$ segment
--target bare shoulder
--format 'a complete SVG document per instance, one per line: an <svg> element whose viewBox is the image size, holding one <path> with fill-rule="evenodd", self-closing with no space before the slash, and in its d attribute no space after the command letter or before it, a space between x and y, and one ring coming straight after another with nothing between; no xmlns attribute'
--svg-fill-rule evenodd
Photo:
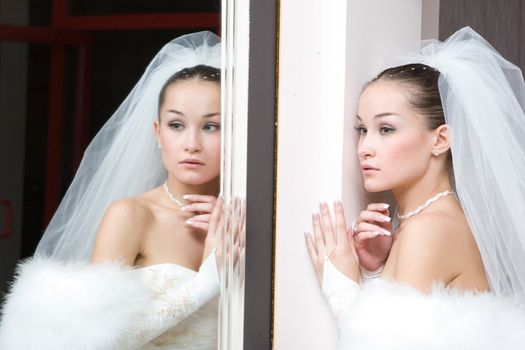
<svg viewBox="0 0 525 350"><path fill-rule="evenodd" d="M102 219L98 230L92 259L93 261L120 260L126 264L132 265L142 248L142 242L143 234L152 219L151 209L143 199L139 196L122 199L114 202L107 209Z"/></svg>
<svg viewBox="0 0 525 350"><path fill-rule="evenodd" d="M459 272L456 262L458 257L468 244L468 239L470 232L467 223L462 221L460 216L452 215L445 211L436 211L429 213L423 213L402 225L397 238L399 249L396 266L396 279L410 284L419 289L428 290L436 280L446 284L451 280L456 277Z"/></svg>
<svg viewBox="0 0 525 350"><path fill-rule="evenodd" d="M447 247L451 242L456 240L462 236L461 232L465 230L463 223L444 212L434 212L427 214L422 213L417 217L412 218L412 220L402 224L399 231L398 238L404 247L410 248L430 246L436 248Z"/></svg>
<svg viewBox="0 0 525 350"><path fill-rule="evenodd" d="M103 220L109 219L118 221L124 224L128 223L136 223L140 224L144 219L151 215L151 209L144 201L141 197L129 197L113 202L107 209Z"/></svg>

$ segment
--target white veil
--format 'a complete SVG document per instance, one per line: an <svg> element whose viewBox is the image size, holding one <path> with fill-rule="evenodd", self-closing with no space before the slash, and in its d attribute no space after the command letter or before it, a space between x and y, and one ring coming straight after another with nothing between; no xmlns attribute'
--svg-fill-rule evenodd
<svg viewBox="0 0 525 350"><path fill-rule="evenodd" d="M458 31L445 41L424 41L420 53L404 54L397 64L424 63L440 71L439 88L446 121L452 131L451 149L456 190L479 248L492 291L499 294L525 296L525 113L525 86L522 74L519 68L506 60L485 40L468 26Z"/></svg>
<svg viewBox="0 0 525 350"><path fill-rule="evenodd" d="M110 203L119 199L139 194L160 185L167 175L154 137L153 123L157 116L157 103L160 90L167 79L173 74L185 68L193 67L200 64L220 68L221 62L220 38L210 32L204 31L182 36L164 46L148 66L144 74L124 101L95 137L87 149L73 181L44 234L37 248L35 255L50 257L62 261L77 260L86 261L90 259L100 220Z"/></svg>

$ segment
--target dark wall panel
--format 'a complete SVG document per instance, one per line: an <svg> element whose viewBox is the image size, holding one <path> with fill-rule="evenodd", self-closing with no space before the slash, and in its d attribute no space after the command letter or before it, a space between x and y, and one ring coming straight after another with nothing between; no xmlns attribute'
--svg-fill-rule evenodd
<svg viewBox="0 0 525 350"><path fill-rule="evenodd" d="M444 40L456 31L461 28L468 25L478 32L486 39L507 59L521 67L525 67L525 29L523 29L521 23L525 16L525 5L522 5L522 0L508 0L504 1L484 0L440 0L440 13L439 34L440 40Z"/></svg>

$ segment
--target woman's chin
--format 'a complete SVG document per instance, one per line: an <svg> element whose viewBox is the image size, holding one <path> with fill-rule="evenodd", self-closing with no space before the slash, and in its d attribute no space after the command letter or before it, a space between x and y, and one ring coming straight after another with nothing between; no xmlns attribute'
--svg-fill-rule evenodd
<svg viewBox="0 0 525 350"><path fill-rule="evenodd" d="M389 190L389 188L387 188L382 184L374 183L374 181L366 180L364 182L364 187L367 192L374 193L381 192Z"/></svg>
<svg viewBox="0 0 525 350"><path fill-rule="evenodd" d="M217 178L217 176L204 176L204 174L185 174L181 176L176 176L177 180L181 183L185 185L194 186L198 186L207 184Z"/></svg>

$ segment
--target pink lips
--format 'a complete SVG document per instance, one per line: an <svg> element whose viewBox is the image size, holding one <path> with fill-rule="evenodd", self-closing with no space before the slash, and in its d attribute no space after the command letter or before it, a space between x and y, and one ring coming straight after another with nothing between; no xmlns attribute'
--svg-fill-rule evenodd
<svg viewBox="0 0 525 350"><path fill-rule="evenodd" d="M197 159L189 158L187 159L185 159L178 163L182 165L181 166L192 169L200 167L204 165L206 165Z"/></svg>
<svg viewBox="0 0 525 350"><path fill-rule="evenodd" d="M364 175L375 173L373 172L380 170L367 164L361 164L361 169L363 174L366 174Z"/></svg>

